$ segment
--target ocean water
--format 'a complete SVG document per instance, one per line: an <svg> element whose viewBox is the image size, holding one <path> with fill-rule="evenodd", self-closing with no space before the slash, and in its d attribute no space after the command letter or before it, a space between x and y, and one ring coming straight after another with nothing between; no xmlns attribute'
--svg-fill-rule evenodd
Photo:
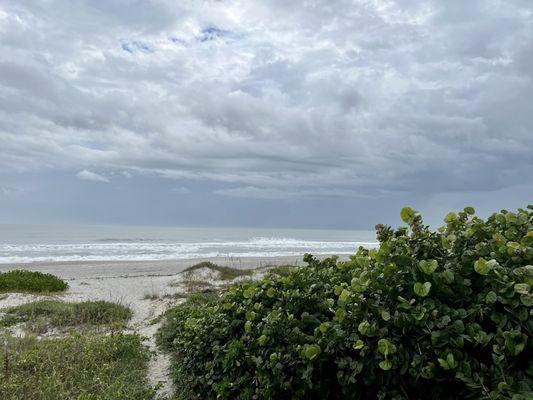
<svg viewBox="0 0 533 400"><path fill-rule="evenodd" d="M138 261L192 259L216 257L259 257L298 256L308 252L316 255L335 254L342 255L353 254L359 246L373 247L377 245L374 231L275 229L223 228L193 228L75 225L0 225L0 264L9 264L39 262L100 261Z"/></svg>

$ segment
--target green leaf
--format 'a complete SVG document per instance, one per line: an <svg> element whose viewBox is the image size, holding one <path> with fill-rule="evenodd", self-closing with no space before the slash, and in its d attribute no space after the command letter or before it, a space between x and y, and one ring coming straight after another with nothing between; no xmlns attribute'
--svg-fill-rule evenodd
<svg viewBox="0 0 533 400"><path fill-rule="evenodd" d="M319 325L319 330L323 333L325 333L328 329L330 325L330 323L328 322L324 322Z"/></svg>
<svg viewBox="0 0 533 400"><path fill-rule="evenodd" d="M446 359L439 358L438 361L440 365L441 365L443 369L448 370L453 369L457 366L456 362L452 353L449 353L446 357Z"/></svg>
<svg viewBox="0 0 533 400"><path fill-rule="evenodd" d="M353 348L357 350L362 349L365 345L363 341L359 339L360 340L357 340L353 346Z"/></svg>
<svg viewBox="0 0 533 400"><path fill-rule="evenodd" d="M454 282L454 273L450 270L446 270L442 272L442 276L444 280L447 284L450 284Z"/></svg>
<svg viewBox="0 0 533 400"><path fill-rule="evenodd" d="M272 287L270 287L267 291L266 293L268 297L272 298L273 297L276 295L276 290Z"/></svg>
<svg viewBox="0 0 533 400"><path fill-rule="evenodd" d="M253 321L255 319L256 315L257 314L253 311L248 311L246 314L246 319L249 321Z"/></svg>
<svg viewBox="0 0 533 400"><path fill-rule="evenodd" d="M335 317L338 322L342 323L342 322L345 318L346 317L346 313L345 309L341 308L340 308L335 311Z"/></svg>
<svg viewBox="0 0 533 400"><path fill-rule="evenodd" d="M438 361L442 368L446 370L449 370L450 368L446 360L441 358L438 358Z"/></svg>
<svg viewBox="0 0 533 400"><path fill-rule="evenodd" d="M475 213L475 209L472 207L465 207L464 210L468 215L474 215Z"/></svg>
<svg viewBox="0 0 533 400"><path fill-rule="evenodd" d="M400 215L402 220L407 223L409 222L415 217L416 213L412 208L408 207L403 207L400 213Z"/></svg>
<svg viewBox="0 0 533 400"><path fill-rule="evenodd" d="M457 214L455 212L451 212L447 214L444 219L444 222L449 223L453 222L453 221L457 220Z"/></svg>
<svg viewBox="0 0 533 400"><path fill-rule="evenodd" d="M396 352L396 346L392 343L386 339L380 339L378 342L378 352L386 356L390 354L392 354Z"/></svg>
<svg viewBox="0 0 533 400"><path fill-rule="evenodd" d="M370 323L366 320L362 322L358 325L358 330L362 335L366 335L368 332L370 327Z"/></svg>
<svg viewBox="0 0 533 400"><path fill-rule="evenodd" d="M415 294L416 294L421 297L425 297L429 294L431 287L431 283L429 282L422 283L418 282L416 282L413 287Z"/></svg>
<svg viewBox="0 0 533 400"><path fill-rule="evenodd" d="M488 275L491 270L498 265L497 261L495 260L486 261L485 259L480 257L474 264L474 269L478 274L483 275Z"/></svg>
<svg viewBox="0 0 533 400"><path fill-rule="evenodd" d="M381 318L385 321L389 321L391 318L391 316L389 312L385 310L382 310L381 313Z"/></svg>
<svg viewBox="0 0 533 400"><path fill-rule="evenodd" d="M258 339L258 341L259 345L264 346L268 340L268 337L265 335L261 335Z"/></svg>
<svg viewBox="0 0 533 400"><path fill-rule="evenodd" d="M514 285L514 291L520 294L528 294L530 289L530 286L526 283L518 283Z"/></svg>
<svg viewBox="0 0 533 400"><path fill-rule="evenodd" d="M349 290L345 289L340 293L339 300L346 303L347 302L350 300L351 292Z"/></svg>
<svg viewBox="0 0 533 400"><path fill-rule="evenodd" d="M304 351L304 355L307 359L312 360L314 359L320 354L321 350L319 346L317 345L308 345Z"/></svg>
<svg viewBox="0 0 533 400"><path fill-rule="evenodd" d="M449 353L446 358L447 363L450 369L454 369L456 367L456 363L454 357L452 353Z"/></svg>
<svg viewBox="0 0 533 400"><path fill-rule="evenodd" d="M427 311L425 308L420 309L420 311L416 316L415 314L415 319L419 321L424 318L425 315Z"/></svg>
<svg viewBox="0 0 533 400"><path fill-rule="evenodd" d="M383 370L387 371L391 369L393 365L391 361L389 360L384 360L379 363L379 367Z"/></svg>
<svg viewBox="0 0 533 400"><path fill-rule="evenodd" d="M520 298L522 304L528 307L529 307L533 306L533 295L529 294L527 295L521 295Z"/></svg>
<svg viewBox="0 0 533 400"><path fill-rule="evenodd" d="M252 327L252 322L250 321L246 321L245 325L244 329L245 327L245 332L249 333L250 331L251 333Z"/></svg>
<svg viewBox="0 0 533 400"><path fill-rule="evenodd" d="M491 292L488 292L485 299L486 303L491 304L495 303L497 300L497 294L493 291L489 291Z"/></svg>
<svg viewBox="0 0 533 400"><path fill-rule="evenodd" d="M418 265L420 270L425 274L427 275L431 275L436 270L438 266L438 262L437 261L432 259L433 260L421 260Z"/></svg>

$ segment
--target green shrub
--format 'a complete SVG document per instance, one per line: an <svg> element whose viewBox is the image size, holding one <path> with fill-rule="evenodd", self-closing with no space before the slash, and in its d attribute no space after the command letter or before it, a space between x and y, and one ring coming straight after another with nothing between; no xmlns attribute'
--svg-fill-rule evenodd
<svg viewBox="0 0 533 400"><path fill-rule="evenodd" d="M113 400L117 399L146 400L153 399L155 392L150 386L147 380L147 365L151 353L142 345L140 336L117 334L111 336L74 335L61 339L46 339L38 340L30 338L25 339L8 337L0 341L0 399L5 400L68 400L72 399L87 400Z"/></svg>
<svg viewBox="0 0 533 400"><path fill-rule="evenodd" d="M122 305L103 301L87 301L78 303L74 303L51 300L43 300L24 304L7 309L4 316L0 318L0 325L8 326L22 322L28 322L42 332L41 328L54 327L62 328L67 327L124 325L132 316L132 310Z"/></svg>
<svg viewBox="0 0 533 400"><path fill-rule="evenodd" d="M170 314L159 341L174 353L174 375L177 386L188 388L182 394L184 398L221 399L425 399L532 399L533 351L532 341L533 227L533 212L529 209L493 214L486 222L475 216L472 208L445 216L446 225L435 232L423 225L420 215L407 207L400 214L409 227L396 229L380 225L376 227L380 248L371 250L361 248L348 262L338 262L335 257L320 261L307 254L304 260L309 264L285 277L234 286L219 303L179 308Z"/></svg>
<svg viewBox="0 0 533 400"><path fill-rule="evenodd" d="M5 273L0 273L0 293L7 292L49 293L65 291L68 287L68 284L54 275L22 270L13 270Z"/></svg>

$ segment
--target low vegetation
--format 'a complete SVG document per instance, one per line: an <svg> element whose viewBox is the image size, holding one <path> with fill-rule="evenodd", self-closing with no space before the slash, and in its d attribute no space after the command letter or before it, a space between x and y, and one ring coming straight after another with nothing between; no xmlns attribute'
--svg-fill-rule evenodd
<svg viewBox="0 0 533 400"><path fill-rule="evenodd" d="M66 282L51 274L44 274L40 272L36 272L21 270L13 270L5 273L0 273L0 293L15 292L38 293L49 293L62 292L68 289L68 285Z"/></svg>
<svg viewBox="0 0 533 400"><path fill-rule="evenodd" d="M174 381L182 399L426 399L501 399L524 400L533 398L533 293L533 209L514 212L502 211L484 221L476 216L472 207L446 216L444 226L435 232L424 225L421 216L410 208L403 209L400 216L409 226L396 229L379 225L376 232L381 247L371 250L361 248L347 263L331 258L320 261L308 255L304 258L308 265L279 278L269 276L257 282L246 282L232 287L219 302L209 298L187 303L169 312L158 336L159 343L174 355Z"/></svg>
<svg viewBox="0 0 533 400"><path fill-rule="evenodd" d="M103 301L88 301L77 303L71 303L53 300L45 300L25 304L5 310L5 314L0 317L0 326L9 326L26 322L31 331L43 332L50 328L85 327L87 328L104 326L123 327L132 316L132 312L129 308L122 305Z"/></svg>
<svg viewBox="0 0 533 400"><path fill-rule="evenodd" d="M155 391L148 383L146 376L146 368L151 353L141 344L141 339L135 335L116 334L109 336L74 335L61 339L49 339L37 340L30 338L4 338L0 351L0 392L2 400L68 400L72 399L87 400L133 400L154 399Z"/></svg>
<svg viewBox="0 0 533 400"><path fill-rule="evenodd" d="M279 266L267 267L268 273L279 276L280 277L284 277L289 275L293 272L300 267L293 265L277 265Z"/></svg>
<svg viewBox="0 0 533 400"><path fill-rule="evenodd" d="M193 273L195 271L206 268L219 273L219 280L232 280L241 277L248 277L253 276L254 270L250 269L242 269L223 266L218 265L208 261L193 265L185 270L184 271L185 275Z"/></svg>

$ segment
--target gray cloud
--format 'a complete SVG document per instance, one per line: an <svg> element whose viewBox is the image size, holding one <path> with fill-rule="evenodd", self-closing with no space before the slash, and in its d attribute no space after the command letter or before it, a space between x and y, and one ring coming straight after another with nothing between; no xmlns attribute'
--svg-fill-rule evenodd
<svg viewBox="0 0 533 400"><path fill-rule="evenodd" d="M0 167L5 173L20 174L44 170L50 173L102 171L101 179L116 174L204 183L215 197L279 200L285 198L381 198L389 196L432 197L449 193L495 191L531 183L533 136L533 5L525 0L381 1L321 1L295 3L283 1L155 2L116 1L92 2L79 0L46 2L3 1L0 8Z"/></svg>

